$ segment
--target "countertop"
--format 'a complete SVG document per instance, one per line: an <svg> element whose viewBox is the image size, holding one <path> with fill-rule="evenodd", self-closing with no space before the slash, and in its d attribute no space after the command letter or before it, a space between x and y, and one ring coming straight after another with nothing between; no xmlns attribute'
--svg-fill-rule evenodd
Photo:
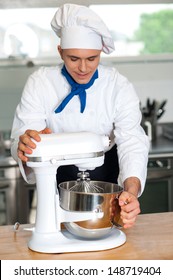
<svg viewBox="0 0 173 280"><path fill-rule="evenodd" d="M0 226L0 259L3 260L70 260L143 260L173 260L173 212L165 212L167 213L147 214L141 214L139 215L135 225L129 229L123 230L126 235L127 239L125 243L119 247L107 250L90 252L51 254L38 253L27 248L27 243L32 233L29 231L24 231L23 229L27 225L21 225L18 231L14 232L12 225L4 226Z"/></svg>

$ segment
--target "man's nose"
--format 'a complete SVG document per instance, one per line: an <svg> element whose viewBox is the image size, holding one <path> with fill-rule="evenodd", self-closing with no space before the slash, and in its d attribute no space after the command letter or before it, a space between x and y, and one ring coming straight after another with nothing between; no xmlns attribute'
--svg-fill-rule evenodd
<svg viewBox="0 0 173 280"><path fill-rule="evenodd" d="M79 69L81 72L85 72L87 68L87 65L85 60L81 60L79 65Z"/></svg>

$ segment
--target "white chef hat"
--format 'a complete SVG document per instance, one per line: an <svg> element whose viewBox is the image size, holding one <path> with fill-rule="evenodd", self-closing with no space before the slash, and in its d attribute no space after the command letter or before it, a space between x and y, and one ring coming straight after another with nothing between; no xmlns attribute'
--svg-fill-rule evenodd
<svg viewBox="0 0 173 280"><path fill-rule="evenodd" d="M73 48L84 49L98 49L108 54L114 51L114 42L110 33L107 27L100 17L97 14L87 7L73 4L65 4L59 8L55 14L51 22L51 26L54 31L59 38L60 36L60 44L63 49L69 49Z"/></svg>

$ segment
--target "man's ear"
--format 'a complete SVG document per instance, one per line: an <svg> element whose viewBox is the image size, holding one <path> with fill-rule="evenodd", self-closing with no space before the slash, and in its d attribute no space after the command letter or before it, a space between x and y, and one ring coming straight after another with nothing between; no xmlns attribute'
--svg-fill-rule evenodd
<svg viewBox="0 0 173 280"><path fill-rule="evenodd" d="M63 59L62 56L62 51L63 53L61 46L59 45L58 44L57 49L60 55L61 59Z"/></svg>

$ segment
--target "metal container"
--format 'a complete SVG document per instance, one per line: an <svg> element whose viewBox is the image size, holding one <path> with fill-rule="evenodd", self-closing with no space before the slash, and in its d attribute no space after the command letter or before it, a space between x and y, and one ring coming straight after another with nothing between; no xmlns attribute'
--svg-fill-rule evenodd
<svg viewBox="0 0 173 280"><path fill-rule="evenodd" d="M120 208L118 200L119 196L124 189L118 185L111 183L99 181L91 181L91 183L100 187L103 189L102 193L89 193L69 191L72 186L76 184L76 181L69 181L59 184L60 202L60 207L67 211L93 211L93 219L85 221L64 223L64 224L68 231L77 236L83 238L93 239L94 238L101 238L110 233L115 226L120 227L119 223L120 217ZM98 218L94 213L98 212L102 212L103 214L102 218Z"/></svg>

